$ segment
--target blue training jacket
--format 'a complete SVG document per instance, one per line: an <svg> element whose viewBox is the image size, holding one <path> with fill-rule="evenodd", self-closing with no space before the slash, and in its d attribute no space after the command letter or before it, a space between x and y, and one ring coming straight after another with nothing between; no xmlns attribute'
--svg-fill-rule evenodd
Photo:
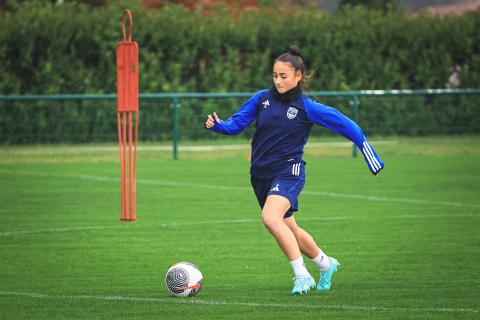
<svg viewBox="0 0 480 320"><path fill-rule="evenodd" d="M323 126L339 134L352 141L360 149L371 172L376 174L384 167L384 163L379 157L372 146L368 142L361 129L357 124L337 110L317 102L302 94L297 99L290 103L282 103L275 99L269 89L258 91L236 112L226 120L215 121L214 126L208 130L224 134L235 135L241 132L256 119L256 130L252 142L251 175L261 178L272 178L280 170L293 163L303 162L303 150L309 136L311 127L315 124Z"/></svg>

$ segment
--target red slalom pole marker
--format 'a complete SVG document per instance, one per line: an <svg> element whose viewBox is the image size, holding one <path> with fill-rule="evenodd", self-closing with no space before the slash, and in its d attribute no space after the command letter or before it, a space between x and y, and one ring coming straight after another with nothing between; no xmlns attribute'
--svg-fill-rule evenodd
<svg viewBox="0 0 480 320"><path fill-rule="evenodd" d="M118 43L116 48L117 64L117 110L118 138L120 149L121 200L121 220L126 221L136 221L136 166L139 118L138 97L139 90L138 79L138 63L139 51L137 42L132 42L132 16L130 10L125 10L122 19L122 26L123 42ZM129 29L128 38L125 29L125 16L129 17ZM133 129L133 115L135 115L135 132Z"/></svg>

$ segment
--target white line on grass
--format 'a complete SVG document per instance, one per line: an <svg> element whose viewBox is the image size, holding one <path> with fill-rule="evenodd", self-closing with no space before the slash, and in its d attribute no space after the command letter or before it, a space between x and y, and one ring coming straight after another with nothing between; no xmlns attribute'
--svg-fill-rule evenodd
<svg viewBox="0 0 480 320"><path fill-rule="evenodd" d="M80 227L73 227L51 228L47 229L31 230L18 230L12 231L0 232L0 236L20 235L25 234L47 233L58 233L65 232L80 231L89 230L100 229L113 228L117 226L82 226Z"/></svg>
<svg viewBox="0 0 480 320"><path fill-rule="evenodd" d="M82 154L88 152L118 152L119 148L118 146L97 146L94 145L90 146L55 147L48 147L42 146L41 148L21 147L9 147L3 150L20 154L28 155L35 154ZM200 152L220 150L244 150L252 148L250 144L232 144L228 145L194 145L186 146L182 145L178 146L179 151L187 151ZM351 148L353 144L347 141L340 141L336 142L309 142L306 146L307 151L311 147L322 147L326 148L331 147L347 147ZM173 146L137 146L137 152L148 152L169 151L173 151ZM371 141L371 145L397 145L399 141Z"/></svg>
<svg viewBox="0 0 480 320"><path fill-rule="evenodd" d="M476 208L480 207L480 204L469 204L457 202L438 201L400 198L373 196L353 194L313 191L306 190L301 193L306 195L334 197L354 199L383 202L396 202L420 204L430 204L463 207L469 207ZM167 186L190 187L201 188L205 189L250 191L252 189L248 187L240 187L220 185L201 184L193 182L179 182L162 180L140 179L136 179L137 183L154 185ZM42 172L37 172L6 170L0 170L1 174L2 173L53 177L81 179L97 181L114 182L119 182L121 179L110 177L102 176L71 174L62 174Z"/></svg>
<svg viewBox="0 0 480 320"><path fill-rule="evenodd" d="M33 234L70 232L94 230L112 228L119 228L123 226L119 224L118 225L92 226L67 227L31 230L17 230L0 232L0 237L4 236L25 235ZM260 217L257 219L241 219L194 221L179 223L163 223L159 224L155 223L145 224L139 224L135 227L160 227L164 228L179 227L185 227L199 225L230 224L253 223L260 223ZM375 219L422 219L439 218L480 217L480 213L451 213L449 214L412 214L392 215L376 216ZM297 219L299 222L308 221L327 221L350 220L367 220L372 219L372 216L337 216L333 217L319 217L303 218L301 217Z"/></svg>
<svg viewBox="0 0 480 320"><path fill-rule="evenodd" d="M112 228L118 228L122 227L121 223L116 225L94 226L64 227L58 228L53 228L33 230L16 230L0 232L0 237L4 236L21 235L35 234L46 233L54 233L71 232L92 230ZM258 219L242 219L220 220L195 221L180 223L163 223L159 224L155 223L147 224L137 224L136 227L160 227L164 228L188 226L202 225L225 224L257 223L260 222L260 218ZM320 220L324 221L333 220L341 220L350 219L347 217L322 217L324 218L302 219L300 220Z"/></svg>
<svg viewBox="0 0 480 320"><path fill-rule="evenodd" d="M450 206L463 207L471 207L475 208L480 207L480 205L474 204L470 204L455 202L438 201L424 200L413 199L397 198L388 197L372 196L361 195L338 193L313 191L305 190L307 191L303 191L303 194L314 195L337 197L355 199L374 201L387 202L398 202L420 204L434 204Z"/></svg>
<svg viewBox="0 0 480 320"><path fill-rule="evenodd" d="M141 302L164 303L192 304L201 305L226 306L233 306L258 307L263 308L267 307L276 308L306 308L313 309L336 310L362 311L369 312L375 311L384 312L415 312L422 313L426 312L449 313L479 313L480 310L468 308L440 308L436 307L420 308L401 308L391 307L369 306L341 305L316 305L289 303L290 304L280 303L268 303L248 302L221 300L205 300L196 298L184 299L168 298L134 297L110 295L106 296L92 295L57 295L37 293L0 291L0 296L17 296L35 299L50 299L73 300L92 300L115 301L126 301Z"/></svg>

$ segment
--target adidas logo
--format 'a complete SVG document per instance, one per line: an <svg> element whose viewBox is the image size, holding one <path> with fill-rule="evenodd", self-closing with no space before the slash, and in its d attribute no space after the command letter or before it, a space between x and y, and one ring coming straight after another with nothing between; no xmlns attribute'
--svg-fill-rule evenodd
<svg viewBox="0 0 480 320"><path fill-rule="evenodd" d="M279 192L279 184L277 184L269 191L274 191Z"/></svg>
<svg viewBox="0 0 480 320"><path fill-rule="evenodd" d="M267 101L262 102L263 108L267 108L269 105L269 100L265 100Z"/></svg>

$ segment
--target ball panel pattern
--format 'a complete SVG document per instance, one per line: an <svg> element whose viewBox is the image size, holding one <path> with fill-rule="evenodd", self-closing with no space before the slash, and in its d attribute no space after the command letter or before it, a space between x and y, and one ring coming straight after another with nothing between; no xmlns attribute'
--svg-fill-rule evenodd
<svg viewBox="0 0 480 320"><path fill-rule="evenodd" d="M190 296L190 297L195 295L200 291L202 287L203 279L202 279L197 282L197 287L191 289L190 294L189 292L188 296Z"/></svg>
<svg viewBox="0 0 480 320"><path fill-rule="evenodd" d="M176 295L178 295L182 294L185 290L186 289L176 289L179 288L183 288L188 287L189 281L189 276L187 271L183 268L179 266L173 266L168 272L166 278L166 284L170 292Z"/></svg>

